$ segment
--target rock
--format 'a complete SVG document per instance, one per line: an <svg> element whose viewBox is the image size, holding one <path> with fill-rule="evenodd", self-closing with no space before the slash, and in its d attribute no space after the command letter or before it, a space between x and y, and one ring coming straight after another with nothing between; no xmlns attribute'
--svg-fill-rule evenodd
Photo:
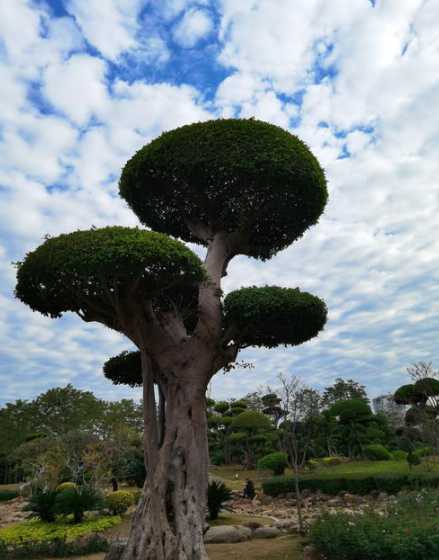
<svg viewBox="0 0 439 560"><path fill-rule="evenodd" d="M18 488L19 494L20 496L25 497L30 497L30 496L32 492L32 484L31 482L27 482L25 483L21 483Z"/></svg>
<svg viewBox="0 0 439 560"><path fill-rule="evenodd" d="M293 518L286 518L288 519L284 519L276 521L273 525L274 528L282 530L295 528L297 524L297 520Z"/></svg>
<svg viewBox="0 0 439 560"><path fill-rule="evenodd" d="M274 527L260 527L254 531L253 536L255 538L273 538L277 537L281 535L281 531L278 528Z"/></svg>
<svg viewBox="0 0 439 560"><path fill-rule="evenodd" d="M237 529L241 536L243 541L248 540L252 538L252 533L253 533L252 529L246 526L242 525L238 525L234 527Z"/></svg>
<svg viewBox="0 0 439 560"><path fill-rule="evenodd" d="M127 539L119 539L112 542L104 560L120 560L127 544Z"/></svg>
<svg viewBox="0 0 439 560"><path fill-rule="evenodd" d="M219 526L210 527L204 536L204 541L206 544L213 543L235 543L240 542L248 539L244 535L243 531L234 526L230 525L221 525ZM241 529L246 529L246 528L240 525Z"/></svg>
<svg viewBox="0 0 439 560"><path fill-rule="evenodd" d="M303 560L322 560L323 557L318 553L314 546L310 545L309 545L304 548Z"/></svg>

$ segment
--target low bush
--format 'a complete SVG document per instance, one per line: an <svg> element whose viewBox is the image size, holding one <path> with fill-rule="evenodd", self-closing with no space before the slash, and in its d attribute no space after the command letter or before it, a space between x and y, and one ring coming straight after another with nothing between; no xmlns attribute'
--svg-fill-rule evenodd
<svg viewBox="0 0 439 560"><path fill-rule="evenodd" d="M56 540L62 540L73 541L78 538L88 534L97 533L121 523L121 516L106 516L96 519L88 519L79 524L72 524L70 520L58 520L53 523L49 523L38 520L25 521L12 525L0 529L0 541L5 545L12 545L27 542L33 543L48 542Z"/></svg>
<svg viewBox="0 0 439 560"><path fill-rule="evenodd" d="M62 492L66 490L76 489L77 487L77 485L73 482L64 482L60 484L59 484L56 489L57 492Z"/></svg>
<svg viewBox="0 0 439 560"><path fill-rule="evenodd" d="M209 519L213 520L217 519L220 511L224 503L225 502L231 499L232 494L230 489L226 487L224 483L216 480L210 481L208 486L207 503L209 514Z"/></svg>
<svg viewBox="0 0 439 560"><path fill-rule="evenodd" d="M364 455L369 459L375 461L387 461L392 459L392 454L381 444L370 444L364 447Z"/></svg>
<svg viewBox="0 0 439 560"><path fill-rule="evenodd" d="M433 454L433 449L430 447L420 447L413 451L413 454L417 457L421 459L422 458L430 456Z"/></svg>
<svg viewBox="0 0 439 560"><path fill-rule="evenodd" d="M71 556L82 556L107 551L109 547L107 539L98 534L95 534L86 539L82 539L75 541L68 541L64 538L59 538L52 541L35 542L30 541L8 544L0 540L0 558L3 560L29 560L29 558L46 558L50 556L52 558L63 558Z"/></svg>
<svg viewBox="0 0 439 560"><path fill-rule="evenodd" d="M400 461L406 461L408 453L405 451L401 450L397 450L392 452L392 456L393 460Z"/></svg>
<svg viewBox="0 0 439 560"><path fill-rule="evenodd" d="M434 518L428 519L423 519L419 523L415 517L391 515L387 517L372 513L350 515L342 513L324 515L313 524L310 533L310 540L320 553L328 560L429 560L439 557L439 531Z"/></svg>
<svg viewBox="0 0 439 560"><path fill-rule="evenodd" d="M410 475L396 475L366 476L361 477L355 476L317 478L302 478L300 481L300 486L302 490L319 491L326 494L334 495L344 491L354 494L365 495L374 491L383 492L394 494L404 489L416 489L424 487L435 488L439 488L439 475L430 476ZM266 495L275 496L288 493L295 491L294 477L274 477L263 482L262 485L263 490Z"/></svg>
<svg viewBox="0 0 439 560"><path fill-rule="evenodd" d="M79 523L83 520L85 512L100 508L102 505L102 497L92 488L88 486L83 486L76 488L71 488L57 494L55 504L55 511L60 514L67 515L73 515L73 519L75 523Z"/></svg>
<svg viewBox="0 0 439 560"><path fill-rule="evenodd" d="M114 515L120 515L125 513L128 509L134 502L134 496L132 492L120 490L111 493L106 496L104 501L106 509L107 509Z"/></svg>
<svg viewBox="0 0 439 560"><path fill-rule="evenodd" d="M24 507L25 511L31 512L31 516L38 518L42 521L50 523L55 521L55 503L58 495L56 491L50 490L43 490L37 488L32 494L27 505Z"/></svg>
<svg viewBox="0 0 439 560"><path fill-rule="evenodd" d="M5 491L0 491L0 502L7 501L14 499L17 497L18 497L18 493L14 491L10 491L4 490Z"/></svg>
<svg viewBox="0 0 439 560"><path fill-rule="evenodd" d="M288 457L286 453L280 452L274 452L265 456L259 460L257 465L258 469L267 470L271 470L274 475L280 475L284 474L285 469L288 465Z"/></svg>

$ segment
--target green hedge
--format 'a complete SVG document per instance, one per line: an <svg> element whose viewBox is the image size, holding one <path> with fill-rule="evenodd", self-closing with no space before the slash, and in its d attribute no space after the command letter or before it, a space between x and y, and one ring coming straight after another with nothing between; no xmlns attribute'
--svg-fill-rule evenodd
<svg viewBox="0 0 439 560"><path fill-rule="evenodd" d="M300 486L302 490L319 491L326 494L335 495L343 491L355 494L363 495L371 493L373 491L383 491L392 494L396 493L404 489L417 489L422 487L439 488L439 475L426 476L412 475L381 475L381 476L322 478L305 478L300 480ZM295 491L294 481L294 477L274 477L267 480L262 483L263 490L266 495L275 496Z"/></svg>
<svg viewBox="0 0 439 560"><path fill-rule="evenodd" d="M0 502L4 501L8 501L18 497L18 493L14 491L0 491Z"/></svg>

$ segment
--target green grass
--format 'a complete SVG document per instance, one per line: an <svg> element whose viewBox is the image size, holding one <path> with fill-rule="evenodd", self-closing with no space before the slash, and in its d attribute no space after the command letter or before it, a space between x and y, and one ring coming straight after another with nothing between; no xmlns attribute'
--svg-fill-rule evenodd
<svg viewBox="0 0 439 560"><path fill-rule="evenodd" d="M88 534L100 532L118 525L121 521L121 516L108 516L95 519L89 519L77 524L73 524L67 520L59 520L53 523L49 523L36 520L26 521L7 526L7 527L0 529L0 540L8 544L18 543L21 541L29 541L36 542L51 541L57 539L75 540L77 538Z"/></svg>

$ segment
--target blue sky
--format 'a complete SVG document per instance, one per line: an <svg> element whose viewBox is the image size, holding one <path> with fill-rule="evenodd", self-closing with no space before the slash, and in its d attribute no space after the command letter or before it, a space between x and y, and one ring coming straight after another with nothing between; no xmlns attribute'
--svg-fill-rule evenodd
<svg viewBox="0 0 439 560"><path fill-rule="evenodd" d="M109 400L139 394L133 390L114 387L102 378L101 365L108 357L128 347L123 337L98 325L85 324L73 315L54 321L32 312L12 297L16 273L11 263L39 244L44 235L109 224L137 225L137 220L117 195L117 179L127 158L162 131L191 122L220 117L256 117L285 127L306 141L326 169L331 197L324 216L301 240L265 264L240 256L232 262L225 284L226 291L246 285L275 284L300 287L326 299L330 316L324 333L300 348L246 351L240 358L254 363L254 368L217 376L211 390L216 397L239 397L265 384L275 385L279 373L294 374L318 389L330 384L337 376L352 377L364 383L372 395L392 390L406 379L405 367L418 360L431 361L438 367L439 293L439 157L439 127L435 112L439 102L438 39L439 4L433 0L305 0L14 0L0 5L0 403L18 398L31 398L50 387L71 383Z"/></svg>

